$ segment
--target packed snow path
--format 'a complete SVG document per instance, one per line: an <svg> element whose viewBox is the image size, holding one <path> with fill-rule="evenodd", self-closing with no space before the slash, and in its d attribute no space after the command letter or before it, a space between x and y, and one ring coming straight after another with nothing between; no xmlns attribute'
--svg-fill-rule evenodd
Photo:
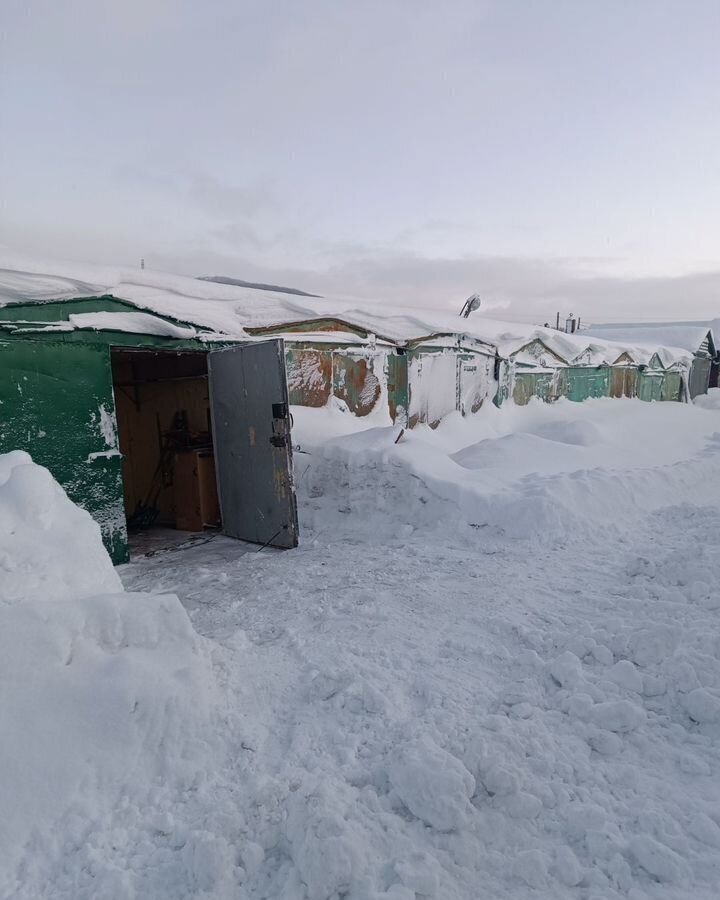
<svg viewBox="0 0 720 900"><path fill-rule="evenodd" d="M330 517L326 469L307 490L307 501L331 527L295 553L237 553L237 546L221 538L203 547L135 563L122 572L126 588L178 592L198 630L223 647L216 658L230 697L236 737L232 830L222 836L238 849L242 897L325 898L615 898L716 898L720 875L720 599L716 584L720 514L716 505L666 505L638 520L625 509L629 523L566 534L562 539L512 538L487 523L402 528L403 510L388 513L398 534L369 537L372 520L341 528L342 516L361 515L374 477L374 502L391 510L399 481L386 482L382 465L359 480L333 463L338 494L359 500ZM718 443L712 444L688 466L717 471ZM444 503L421 483L419 498L437 516ZM657 494L674 474L655 472Z"/></svg>

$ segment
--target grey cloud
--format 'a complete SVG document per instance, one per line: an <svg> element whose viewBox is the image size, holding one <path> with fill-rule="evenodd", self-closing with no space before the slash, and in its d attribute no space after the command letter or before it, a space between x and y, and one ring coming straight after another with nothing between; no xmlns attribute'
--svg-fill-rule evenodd
<svg viewBox="0 0 720 900"><path fill-rule="evenodd" d="M583 274L589 267L589 261L498 257L470 257L454 259L429 259L410 257L398 257L394 259L349 261L319 274L316 287L319 291L350 293L362 296L388 297L402 303L455 310L470 293L477 292L486 300L486 307L504 308L509 317L543 322L552 319L558 310L562 315L571 312L600 322L609 320L682 319L690 316L714 318L720 311L720 271L714 270L672 277L631 278L598 274Z"/></svg>
<svg viewBox="0 0 720 900"><path fill-rule="evenodd" d="M232 222L213 230L211 236L219 241L225 248L234 248L236 252L250 250L258 251L267 248L268 244L267 238L261 236L257 229L247 222Z"/></svg>
<svg viewBox="0 0 720 900"><path fill-rule="evenodd" d="M193 172L171 167L155 166L126 162L115 167L113 174L116 181L122 186L144 194L149 191L157 194L160 200L180 200L190 209L204 212L212 218L227 220L247 219L261 216L279 209L280 205L273 189L261 183L249 182L242 184L232 183L202 171Z"/></svg>
<svg viewBox="0 0 720 900"><path fill-rule="evenodd" d="M720 269L669 277L626 277L593 273L593 262L599 271L608 260L483 256L431 259L405 254L385 254L350 257L332 265L310 267L261 265L248 254L202 250L196 243L183 254L183 269L190 275L200 271L229 276L287 284L329 297L338 296L457 312L468 295L476 291L483 297L485 311L500 318L541 323L571 312L598 323L609 321L675 320L713 318L720 314ZM154 261L161 268L177 268L178 256L168 255Z"/></svg>
<svg viewBox="0 0 720 900"><path fill-rule="evenodd" d="M187 193L190 204L207 213L224 217L251 217L268 212L277 208L277 202L271 188L257 184L235 185L227 183L211 175L200 173L187 176Z"/></svg>

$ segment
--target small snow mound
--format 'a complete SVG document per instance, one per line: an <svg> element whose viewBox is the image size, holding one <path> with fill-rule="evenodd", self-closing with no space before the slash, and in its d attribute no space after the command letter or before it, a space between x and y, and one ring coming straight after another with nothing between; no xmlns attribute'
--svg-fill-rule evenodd
<svg viewBox="0 0 720 900"><path fill-rule="evenodd" d="M423 740L407 744L401 748L389 771L390 782L404 806L415 816L440 831L450 831L461 827L467 823L472 809L469 801L475 790L475 780L472 775L459 760L429 740Z"/></svg>
<svg viewBox="0 0 720 900"><path fill-rule="evenodd" d="M549 422L538 426L528 432L546 440L583 447L588 447L601 444L603 440L602 432L594 423L587 421Z"/></svg>
<svg viewBox="0 0 720 900"><path fill-rule="evenodd" d="M683 704L686 711L692 720L700 724L716 723L720 721L720 697L704 688L696 688L683 698Z"/></svg>
<svg viewBox="0 0 720 900"><path fill-rule="evenodd" d="M662 662L674 653L680 641L680 635L678 630L668 625L636 630L630 635L628 643L628 652L631 659L640 667L648 667Z"/></svg>
<svg viewBox="0 0 720 900"><path fill-rule="evenodd" d="M506 767L499 764L495 763L482 770L480 777L483 785L489 794L501 796L511 795L517 792L519 788L519 780L517 774Z"/></svg>
<svg viewBox="0 0 720 900"><path fill-rule="evenodd" d="M27 453L17 451L0 456L0 601L15 602L34 597L54 600L122 590L120 581L102 544L99 527L87 513L74 505L46 468L34 464Z"/></svg>
<svg viewBox="0 0 720 900"><path fill-rule="evenodd" d="M357 823L343 814L342 798L335 794L326 786L319 785L309 789L297 791L290 801L285 833L291 847L292 857L302 881L307 887L307 896L324 900L347 894L352 884L367 867L363 837Z"/></svg>
<svg viewBox="0 0 720 900"><path fill-rule="evenodd" d="M611 732L622 733L633 731L642 725L647 717L645 711L638 706L627 700L609 701L596 704L591 711L592 722L600 728Z"/></svg>
<svg viewBox="0 0 720 900"><path fill-rule="evenodd" d="M632 838L629 843L629 850L636 862L652 876L659 881L673 884L681 882L687 876L687 866L679 855L665 845L646 835L639 835Z"/></svg>
<svg viewBox="0 0 720 900"><path fill-rule="evenodd" d="M694 815L689 824L688 829L690 834L706 845L716 849L720 849L720 826L709 817L706 813L699 812Z"/></svg>
<svg viewBox="0 0 720 900"><path fill-rule="evenodd" d="M579 657L570 651L565 651L553 661L550 667L550 673L555 682L562 687L573 688L577 686L582 680L582 665Z"/></svg>
<svg viewBox="0 0 720 900"><path fill-rule="evenodd" d="M529 433L513 433L491 440L483 440L467 446L452 454L450 458L463 468L471 470L498 468L510 461L523 459L534 454L540 458L545 449L545 442L536 435Z"/></svg>
<svg viewBox="0 0 720 900"><path fill-rule="evenodd" d="M530 887L540 889L546 885L548 878L547 858L540 850L528 850L519 853L515 860L514 869L515 874Z"/></svg>
<svg viewBox="0 0 720 900"><path fill-rule="evenodd" d="M583 877L583 870L576 856L571 847L566 845L558 848L556 852L555 865L555 872L556 876L561 883L569 887L573 887L579 884Z"/></svg>
<svg viewBox="0 0 720 900"><path fill-rule="evenodd" d="M633 663L628 660L619 660L609 671L606 677L620 687L639 694L643 692L644 683L641 675Z"/></svg>
<svg viewBox="0 0 720 900"><path fill-rule="evenodd" d="M710 388L706 394L697 396L694 400L694 404L704 409L713 410L720 410L720 388Z"/></svg>

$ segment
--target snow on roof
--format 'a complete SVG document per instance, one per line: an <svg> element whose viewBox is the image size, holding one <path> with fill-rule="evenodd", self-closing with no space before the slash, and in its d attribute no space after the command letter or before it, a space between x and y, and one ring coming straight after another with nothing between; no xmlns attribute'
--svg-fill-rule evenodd
<svg viewBox="0 0 720 900"><path fill-rule="evenodd" d="M68 299L105 293L105 289L102 285L70 277L2 268L0 272L0 307L13 303L32 302L46 302L51 300Z"/></svg>
<svg viewBox="0 0 720 900"><path fill-rule="evenodd" d="M639 343L648 345L677 347L693 353L697 352L708 336L708 332L712 330L712 323L637 323L594 325L582 332L584 335L621 343Z"/></svg>
<svg viewBox="0 0 720 900"><path fill-rule="evenodd" d="M140 334L146 334L183 339L192 339L199 335L193 327L181 327L151 314L140 312L101 312L99 313L89 313L71 314L68 318L71 325L81 329L108 330Z"/></svg>
<svg viewBox="0 0 720 900"><path fill-rule="evenodd" d="M91 266L78 266L57 263L32 270L7 267L0 268L0 307L13 303L44 302L108 294L144 310L237 338L247 336L246 328L267 326L280 322L317 317L317 310L304 304L305 299L271 291L220 284L188 277L140 270L128 270ZM0 255L0 266L6 263Z"/></svg>
<svg viewBox="0 0 720 900"><path fill-rule="evenodd" d="M360 308L356 299L301 296L137 269L133 270L52 262L40 264L0 252L0 306L22 302L44 302L108 294L147 313L154 313L218 335L237 339L249 336L253 329L270 328L280 330L286 325L331 317L395 343L403 344L435 336L453 336L459 341L482 344L505 358L525 353L538 340L551 352L544 357L534 351L529 354L540 365L576 364L595 365L612 364L625 352L637 363L647 363L658 349L664 365L689 362L696 347L660 339L646 342L644 333L628 332L619 338L592 330L570 335L546 327L495 320L478 312L466 318L436 310L410 308L365 300ZM158 328L145 319L112 320L125 328ZM102 317L75 323L82 327L110 327Z"/></svg>

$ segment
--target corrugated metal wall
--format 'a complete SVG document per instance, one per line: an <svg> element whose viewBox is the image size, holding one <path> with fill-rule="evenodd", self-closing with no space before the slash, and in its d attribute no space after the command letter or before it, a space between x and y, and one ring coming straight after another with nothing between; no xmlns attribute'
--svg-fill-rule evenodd
<svg viewBox="0 0 720 900"><path fill-rule="evenodd" d="M108 345L96 342L69 342L14 340L0 343L0 452L22 449L30 453L35 462L48 468L73 501L88 511L100 525L105 543L115 563L127 560L127 537L122 486L121 458L117 445L114 397Z"/></svg>
<svg viewBox="0 0 720 900"><path fill-rule="evenodd" d="M286 363L290 403L299 406L323 407L333 395L343 401L351 412L360 417L366 416L384 404L393 420L407 405L407 385L405 357L388 348L323 346L315 347L303 342L298 344L286 343Z"/></svg>
<svg viewBox="0 0 720 900"><path fill-rule="evenodd" d="M436 427L443 417L454 411L459 411L464 415L476 413L486 402L493 402L497 392L497 383L494 372L495 361L493 356L465 349L449 348L415 347L408 355L408 414L410 427L421 423Z"/></svg>
<svg viewBox="0 0 720 900"><path fill-rule="evenodd" d="M691 367L689 378L689 389L691 400L697 396L707 393L709 384L712 365L712 360L708 357L704 357L696 356Z"/></svg>

